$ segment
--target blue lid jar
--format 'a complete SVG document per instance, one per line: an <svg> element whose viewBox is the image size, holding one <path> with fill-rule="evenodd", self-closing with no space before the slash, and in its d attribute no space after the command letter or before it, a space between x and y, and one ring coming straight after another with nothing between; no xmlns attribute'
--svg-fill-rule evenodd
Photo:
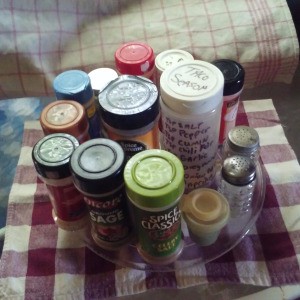
<svg viewBox="0 0 300 300"><path fill-rule="evenodd" d="M93 96L93 91L90 80L88 74L83 71L79 70L69 70L61 73L54 79L53 84L54 91L57 99L70 100L74 100L80 102L78 103L84 104L90 100Z"/></svg>

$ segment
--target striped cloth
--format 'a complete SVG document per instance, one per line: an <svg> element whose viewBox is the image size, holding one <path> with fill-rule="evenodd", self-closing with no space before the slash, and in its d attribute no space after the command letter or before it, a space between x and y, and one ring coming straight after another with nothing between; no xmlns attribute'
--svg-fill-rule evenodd
<svg viewBox="0 0 300 300"><path fill-rule="evenodd" d="M239 108L237 124L248 125L257 129L261 142L261 157L266 175L266 195L262 211L256 223L238 245L219 258L206 264L200 264L170 272L153 272L118 266L102 258L86 247L82 237L84 231L68 232L58 229L51 216L51 205L44 184L38 180L31 158L32 147L38 139L43 136L38 121L26 122L22 147L15 178L10 195L8 207L7 227L3 252L0 264L0 299L99 299L107 297L129 295L159 288L171 288L178 289L206 283L242 283L263 286L272 286L290 284L300 284L300 217L300 166L286 138L271 99L242 102Z"/></svg>
<svg viewBox="0 0 300 300"><path fill-rule="evenodd" d="M68 69L80 69L87 72L100 67L114 67L114 52L123 43L133 41L147 42L154 50L155 54L173 48L188 50L195 58L209 62L221 58L229 58L240 62L246 69L246 88L274 82L291 83L297 66L299 55L298 41L293 21L286 0L175 0L162 1L144 0L131 1L119 0L103 0L83 1L79 0L43 1L21 0L23 1L0 1L0 34L1 38L0 49L0 99L8 99L20 97L32 97L53 96L52 82L55 76Z"/></svg>

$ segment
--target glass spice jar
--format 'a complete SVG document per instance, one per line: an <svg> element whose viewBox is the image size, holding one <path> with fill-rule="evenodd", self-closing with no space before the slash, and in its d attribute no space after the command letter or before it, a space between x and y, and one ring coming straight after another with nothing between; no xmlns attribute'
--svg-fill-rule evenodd
<svg viewBox="0 0 300 300"><path fill-rule="evenodd" d="M236 126L230 130L226 139L223 145L222 156L223 160L231 156L235 155L239 155L248 157L256 163L258 162L260 150L260 145L259 136L257 132L254 128L247 126Z"/></svg>
<svg viewBox="0 0 300 300"><path fill-rule="evenodd" d="M221 175L220 182L218 187L218 191L223 194L228 201L230 206L231 212L231 216L235 217L245 213L251 208L255 188L256 180L256 166L254 162L248 157L235 155L235 156L228 157L224 160L221 171Z"/></svg>

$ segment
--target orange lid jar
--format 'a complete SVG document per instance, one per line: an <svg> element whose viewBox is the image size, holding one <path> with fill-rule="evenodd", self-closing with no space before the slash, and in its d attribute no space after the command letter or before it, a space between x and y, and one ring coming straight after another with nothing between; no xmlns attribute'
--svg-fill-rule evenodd
<svg viewBox="0 0 300 300"><path fill-rule="evenodd" d="M73 136L78 139L79 143L82 143L90 139L88 131L89 130L89 126L84 107L79 103L75 101L71 100L57 100L47 105L42 111L40 118L40 123L44 133L46 135L54 133L67 133Z"/></svg>

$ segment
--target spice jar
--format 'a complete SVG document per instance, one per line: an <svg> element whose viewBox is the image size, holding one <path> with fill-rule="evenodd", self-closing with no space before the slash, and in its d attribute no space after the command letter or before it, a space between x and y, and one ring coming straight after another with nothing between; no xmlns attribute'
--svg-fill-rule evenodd
<svg viewBox="0 0 300 300"><path fill-rule="evenodd" d="M218 147L219 127L221 112L224 82L224 78L220 70L212 64L203 61L193 60L179 63L168 69L163 72L160 80L161 96L160 104L161 108L161 148L173 153L182 161L185 171L186 193L200 187L210 186L214 178L216 170L215 164L217 156Z"/></svg>
<svg viewBox="0 0 300 300"><path fill-rule="evenodd" d="M61 228L67 230L76 230L85 226L88 222L86 206L82 196L74 186L69 166L70 157L75 149L78 147L79 143L74 137L68 134L58 133L54 134L50 134L39 140L32 149L32 159L36 170L39 175L39 177L45 184L47 188L53 209L52 213L55 223Z"/></svg>
<svg viewBox="0 0 300 300"><path fill-rule="evenodd" d="M130 42L122 45L115 51L115 63L117 71L120 75L131 75L142 76L152 80L154 80L155 62L155 57L153 49L149 45L145 43L139 42Z"/></svg>
<svg viewBox="0 0 300 300"><path fill-rule="evenodd" d="M223 98L223 102L221 118L220 127L219 139L219 143L222 144L226 138L229 131L235 126L238 109L240 97L243 89L245 73L244 69L241 64L229 59L221 59L211 62L220 69L224 76L225 81L224 85Z"/></svg>
<svg viewBox="0 0 300 300"><path fill-rule="evenodd" d="M160 84L160 79L162 72L174 65L180 62L192 60L194 60L193 55L188 52L183 50L177 49L170 49L162 52L157 55L155 59L155 82L158 88L159 88Z"/></svg>
<svg viewBox="0 0 300 300"><path fill-rule="evenodd" d="M221 178L218 190L221 193L226 197L230 205L231 211L231 215L235 217L245 213L251 208L255 188L256 178L256 169L255 164L250 158L243 156L239 156L237 155L226 158L223 163L221 171Z"/></svg>
<svg viewBox="0 0 300 300"><path fill-rule="evenodd" d="M67 133L75 137L81 143L90 139L89 132L88 134L89 126L88 121L83 106L79 103L75 101L69 100L59 100L49 103L42 111L40 117L40 123L44 133L46 135L53 133Z"/></svg>
<svg viewBox="0 0 300 300"><path fill-rule="evenodd" d="M154 148L159 148L158 126L159 112L158 92L156 87L153 82L145 78L127 75L122 75L108 85L99 95L100 115L108 138L116 141L121 144L128 158L141 151Z"/></svg>
<svg viewBox="0 0 300 300"><path fill-rule="evenodd" d="M61 73L54 79L53 84L55 95L58 100L64 99L65 100L73 100L78 102L84 106L89 124L89 134L91 138L96 138L100 136L100 123L99 116L97 113L96 107L94 99L94 94L88 74L80 70L69 70Z"/></svg>
<svg viewBox="0 0 300 300"><path fill-rule="evenodd" d="M208 246L214 243L217 239L222 229L228 222L230 214L230 208L227 199L220 193L214 189L206 188L199 188L184 196L181 201L180 206L183 216L188 228L190 238L196 243L202 246Z"/></svg>
<svg viewBox="0 0 300 300"><path fill-rule="evenodd" d="M91 234L96 244L101 247L108 250L115 250L129 241L131 237L131 226L129 214L127 208L127 202L125 194L123 175L123 171L125 164L125 155L123 150L119 144L114 141L103 138L88 141L80 145L74 152L71 158L70 163L74 183L77 188L83 195L89 211L91 226Z"/></svg>
<svg viewBox="0 0 300 300"><path fill-rule="evenodd" d="M124 175L126 190L127 195L131 208L138 241L137 248L142 258L147 262L154 264L168 264L174 261L181 253L183 246L183 242L181 236L181 216L179 208L179 202L184 190L184 174L183 167L179 159L174 155L166 151L157 149L150 149L137 154L130 159L125 166Z"/></svg>
<svg viewBox="0 0 300 300"><path fill-rule="evenodd" d="M257 132L254 128L247 126L236 126L229 131L227 138L224 143L222 153L223 160L224 158L235 155L240 155L248 157L256 163L258 161L260 149L259 136Z"/></svg>

